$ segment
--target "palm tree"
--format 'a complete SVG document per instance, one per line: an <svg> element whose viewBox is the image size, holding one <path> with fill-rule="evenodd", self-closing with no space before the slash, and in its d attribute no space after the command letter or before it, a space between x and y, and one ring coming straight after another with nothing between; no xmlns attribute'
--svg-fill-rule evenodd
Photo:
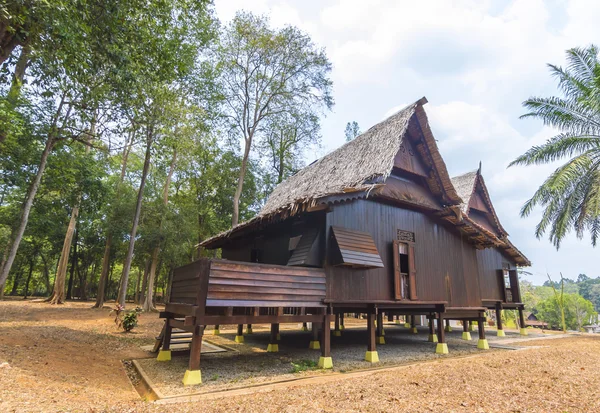
<svg viewBox="0 0 600 413"><path fill-rule="evenodd" d="M574 48L567 51L567 68L549 65L552 75L558 79L558 86L564 97L551 97L547 98L531 97L522 104L530 111L521 118L532 117L541 119L546 124L562 132L541 145L533 147L513 161L509 166L522 165L544 164L567 158L568 161L555 170L524 205L521 210L521 217L528 216L538 204L544 208L543 216L536 228L536 235L539 239L548 231L550 240L558 249L565 236L574 228L579 239L588 231L591 237L592 245L596 245L600 232L600 62L598 58L599 49L593 45L587 48Z"/></svg>

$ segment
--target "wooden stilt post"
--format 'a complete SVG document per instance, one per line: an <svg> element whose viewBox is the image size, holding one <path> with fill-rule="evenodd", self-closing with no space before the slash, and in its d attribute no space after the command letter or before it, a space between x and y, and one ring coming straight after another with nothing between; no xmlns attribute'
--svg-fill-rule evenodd
<svg viewBox="0 0 600 413"><path fill-rule="evenodd" d="M404 326L406 328L411 328L410 320L408 315L405 315L404 318L405 321Z"/></svg>
<svg viewBox="0 0 600 413"><path fill-rule="evenodd" d="M390 313L387 313L387 318L389 323L394 322L394 315Z"/></svg>
<svg viewBox="0 0 600 413"><path fill-rule="evenodd" d="M465 340L469 341L472 339L469 331L469 323L471 323L467 320L462 320L463 328L462 339Z"/></svg>
<svg viewBox="0 0 600 413"><path fill-rule="evenodd" d="M469 319L468 324L469 328L469 332L474 332L475 330L474 331L474 326L471 319L470 321Z"/></svg>
<svg viewBox="0 0 600 413"><path fill-rule="evenodd" d="M344 320L344 313L340 313L340 330L344 330L345 329Z"/></svg>
<svg viewBox="0 0 600 413"><path fill-rule="evenodd" d="M451 332L452 330L451 326L450 325L450 320L445 320L445 332Z"/></svg>
<svg viewBox="0 0 600 413"><path fill-rule="evenodd" d="M308 327L306 322L304 322L302 323L302 327L301 331L308 331Z"/></svg>
<svg viewBox="0 0 600 413"><path fill-rule="evenodd" d="M312 339L309 344L309 349L320 350L319 333L320 323L312 322Z"/></svg>
<svg viewBox="0 0 600 413"><path fill-rule="evenodd" d="M500 337L504 337L505 333L503 329L502 320L502 303L498 302L495 307L496 320L497 330L497 336Z"/></svg>
<svg viewBox="0 0 600 413"><path fill-rule="evenodd" d="M321 339L321 357L319 358L318 367L324 369L329 369L333 368L332 358L330 352L331 340L329 312L326 311L324 316L323 327L323 333Z"/></svg>
<svg viewBox="0 0 600 413"><path fill-rule="evenodd" d="M427 318L428 318L428 327L429 329L428 342L438 343L438 338L436 332L435 334L434 325L434 315L430 314Z"/></svg>
<svg viewBox="0 0 600 413"><path fill-rule="evenodd" d="M279 333L279 324L277 323L273 323L271 324L270 337L270 341L267 348L267 352L278 352L278 341L277 337Z"/></svg>
<svg viewBox="0 0 600 413"><path fill-rule="evenodd" d="M520 334L523 336L527 336L528 334L526 326L526 324L523 311L523 307L519 307L518 310L520 326Z"/></svg>
<svg viewBox="0 0 600 413"><path fill-rule="evenodd" d="M219 335L220 333L220 326L218 325L216 325L214 326L213 335Z"/></svg>
<svg viewBox="0 0 600 413"><path fill-rule="evenodd" d="M437 326L438 334L438 342L436 348L436 354L448 354L448 349L447 344L445 340L444 319L444 315L442 312L438 312L438 322Z"/></svg>
<svg viewBox="0 0 600 413"><path fill-rule="evenodd" d="M202 380L201 378L200 363L202 340L202 338L205 326L195 325L190 346L190 353L189 366L184 375L183 382L184 385L194 385L201 384Z"/></svg>
<svg viewBox="0 0 600 413"><path fill-rule="evenodd" d="M379 358L376 349L376 342L375 319L375 313L376 309L370 308L367 314L367 323L368 343L368 347L367 351L365 355L365 360L372 363L379 362Z"/></svg>
<svg viewBox="0 0 600 413"><path fill-rule="evenodd" d="M235 337L234 341L237 343L244 343L243 328L243 324L238 324L237 330L237 334Z"/></svg>
<svg viewBox="0 0 600 413"><path fill-rule="evenodd" d="M484 323L485 317L484 319L483 313L480 313L480 317L478 319L478 326L479 338L477 348L485 350L489 349L489 345L487 340L485 337L485 328Z"/></svg>
<svg viewBox="0 0 600 413"><path fill-rule="evenodd" d="M376 343L379 344L385 344L385 339L383 331L383 314L382 312L378 312L376 316L377 323L376 324Z"/></svg>
<svg viewBox="0 0 600 413"><path fill-rule="evenodd" d="M335 314L335 326L333 334L335 336L341 336L340 323L340 314Z"/></svg>
<svg viewBox="0 0 600 413"><path fill-rule="evenodd" d="M167 318L165 321L164 332L162 347L157 356L157 361L171 361L171 355L170 344L171 340L172 328L169 323L170 319Z"/></svg>
<svg viewBox="0 0 600 413"><path fill-rule="evenodd" d="M416 325L416 315L412 315L411 318L411 333L415 334L419 333L418 332Z"/></svg>
<svg viewBox="0 0 600 413"><path fill-rule="evenodd" d="M247 327L246 334L253 334L252 325L253 324L247 324Z"/></svg>

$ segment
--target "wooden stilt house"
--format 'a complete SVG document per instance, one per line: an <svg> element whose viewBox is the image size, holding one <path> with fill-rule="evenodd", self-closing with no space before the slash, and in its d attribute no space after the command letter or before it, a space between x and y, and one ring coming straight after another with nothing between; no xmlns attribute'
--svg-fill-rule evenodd
<svg viewBox="0 0 600 413"><path fill-rule="evenodd" d="M450 179L430 128L423 105L428 101L422 98L367 131L355 139L303 169L279 185L256 217L202 243L202 247L221 250L221 259L203 259L175 270L168 304L163 315L166 319L165 337L159 359L169 359L170 330L178 328L192 332L190 363L183 382L187 384L200 382L200 345L206 325L238 324L237 341L243 341L243 324L271 323L271 341L268 350L277 352L280 323L312 323L313 329L310 347L321 349L320 367L331 367L330 344L330 322L334 321L337 333L344 313L362 313L367 315L368 338L365 359L372 362L379 360L375 345L383 342L382 314L411 316L424 315L429 319L429 341L438 342L436 352L447 353L443 320L455 319L479 322L480 347L485 349L484 312L500 300L503 305L509 305L502 290L487 289L488 283L499 282L499 273L507 262L510 276L516 265L528 265L528 260L509 243L486 197L482 204L492 218L489 224L481 221L477 188L484 188L483 179L476 179L469 193ZM518 295L512 294L514 304L519 305Z"/></svg>

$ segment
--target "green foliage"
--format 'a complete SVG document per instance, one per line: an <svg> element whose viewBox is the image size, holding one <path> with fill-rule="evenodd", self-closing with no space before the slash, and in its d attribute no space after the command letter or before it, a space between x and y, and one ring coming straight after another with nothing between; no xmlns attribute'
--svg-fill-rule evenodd
<svg viewBox="0 0 600 413"><path fill-rule="evenodd" d="M534 146L511 163L511 165L536 165L549 163L567 158L567 162L555 170L524 205L521 211L521 216L528 216L538 205L544 208L542 218L536 229L538 239L548 232L550 241L559 249L561 242L570 231L574 229L578 237L582 238L585 232L589 232L594 247L600 235L600 123L600 64L596 45L584 49L576 48L567 51L568 64L566 68L549 65L552 75L557 78L562 96L545 98L533 97L525 101L524 106L530 111L522 117L533 117L541 119L544 124L559 129L561 133L539 146Z"/></svg>
<svg viewBox="0 0 600 413"><path fill-rule="evenodd" d="M296 373L305 371L309 370L313 370L317 368L318 367L318 363L312 360L301 360L297 362L291 362L292 368L292 373Z"/></svg>
<svg viewBox="0 0 600 413"><path fill-rule="evenodd" d="M129 332L138 325L138 316L141 311L141 308L137 307L134 310L126 311L123 305L116 304L115 308L111 312L111 314L114 314L114 321L118 328L122 328L125 332Z"/></svg>
<svg viewBox="0 0 600 413"><path fill-rule="evenodd" d="M580 331L583 325L589 324L591 318L597 315L591 302L585 299L578 294L566 293L563 298L564 304L566 329ZM551 326L556 328L561 326L561 318L559 298L554 296L540 301L537 306L538 314L539 318L546 322Z"/></svg>
<svg viewBox="0 0 600 413"><path fill-rule="evenodd" d="M345 129L345 138L347 142L351 141L362 133L358 124L356 121L351 121L353 122L348 122Z"/></svg>

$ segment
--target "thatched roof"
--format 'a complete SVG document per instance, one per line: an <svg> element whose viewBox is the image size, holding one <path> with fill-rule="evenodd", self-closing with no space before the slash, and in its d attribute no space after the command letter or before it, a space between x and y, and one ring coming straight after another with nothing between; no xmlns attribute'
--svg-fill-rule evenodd
<svg viewBox="0 0 600 413"><path fill-rule="evenodd" d="M463 201L461 205L462 213L468 216L470 210L469 205L472 197L477 192L478 188L481 189L481 193L485 203L490 212L492 220L498 231L499 237L507 236L508 234L501 224L493 206L483 177L481 173L481 162L478 169L455 177L452 177L451 180L457 192Z"/></svg>
<svg viewBox="0 0 600 413"><path fill-rule="evenodd" d="M459 222L465 223L469 227L474 229L481 234L482 239L486 238L494 246L503 250L515 260L519 265L526 266L532 265L528 258L509 241L508 234L503 228L495 211L481 172L481 162L477 170L451 178L452 182L455 187L458 194L464 201L460 206L461 214L461 218L453 217L449 213L443 217L448 220L452 219L455 224ZM493 221L498 231L495 235L471 219L469 217L471 197L478 191L479 188Z"/></svg>
<svg viewBox="0 0 600 413"><path fill-rule="evenodd" d="M226 238L241 230L264 220L286 217L315 206L323 198L342 194L361 193L367 196L374 189L381 186L387 177L392 173L395 158L399 150L410 124L417 125L423 135L432 168L432 175L429 181L446 205L459 205L462 201L455 191L428 124L423 106L428 100L422 98L372 127L359 136L301 170L277 186L258 215L251 220L241 224L230 230L204 241L201 246L214 247L215 242Z"/></svg>

